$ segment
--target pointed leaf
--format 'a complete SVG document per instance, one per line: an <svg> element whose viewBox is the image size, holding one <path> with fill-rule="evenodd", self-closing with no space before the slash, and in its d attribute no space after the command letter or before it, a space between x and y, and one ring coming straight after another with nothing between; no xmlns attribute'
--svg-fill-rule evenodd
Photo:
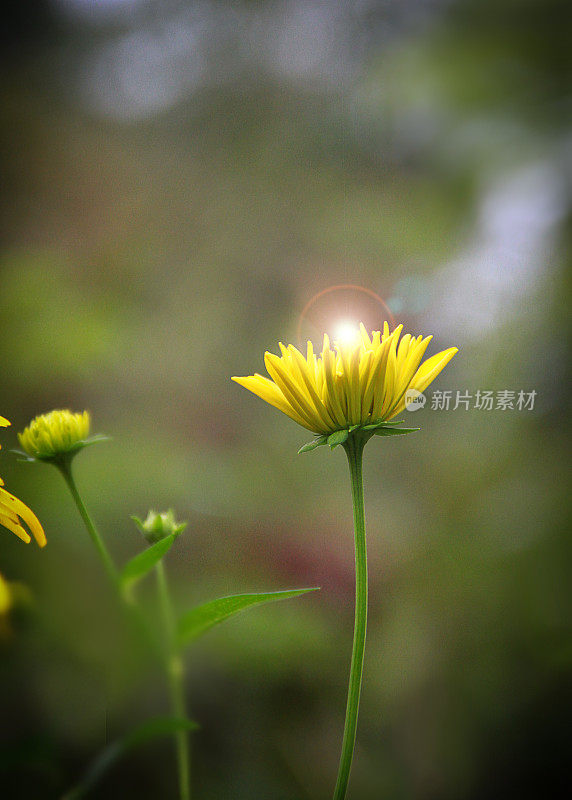
<svg viewBox="0 0 572 800"><path fill-rule="evenodd" d="M389 428L379 427L374 432L375 435L380 436L403 435L420 430L420 428Z"/></svg>
<svg viewBox="0 0 572 800"><path fill-rule="evenodd" d="M75 787L65 794L62 800L78 800L86 795L115 763L132 750L154 739L182 731L190 731L198 728L197 724L187 719L175 717L159 717L147 721L105 747L91 762L79 783Z"/></svg>
<svg viewBox="0 0 572 800"><path fill-rule="evenodd" d="M327 439L327 435L322 435L305 444L298 450L298 454L311 451L320 446L326 444Z"/></svg>
<svg viewBox="0 0 572 800"><path fill-rule="evenodd" d="M349 433L347 429L336 431L327 437L327 443L332 450L337 446L344 443L348 439Z"/></svg>
<svg viewBox="0 0 572 800"><path fill-rule="evenodd" d="M137 581L146 575L170 549L176 537L176 534L170 534L134 557L125 565L120 575L120 581L123 591L128 590Z"/></svg>
<svg viewBox="0 0 572 800"><path fill-rule="evenodd" d="M250 607L276 601L295 597L311 591L316 591L319 587L280 591L265 593L241 594L219 598L192 609L182 616L178 624L178 639L180 646L184 646L197 638L211 628L228 618Z"/></svg>

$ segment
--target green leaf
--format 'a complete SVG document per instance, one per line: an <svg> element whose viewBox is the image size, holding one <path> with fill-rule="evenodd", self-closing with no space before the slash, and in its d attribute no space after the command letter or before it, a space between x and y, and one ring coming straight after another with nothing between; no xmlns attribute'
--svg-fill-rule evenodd
<svg viewBox="0 0 572 800"><path fill-rule="evenodd" d="M336 431L327 437L327 443L332 450L337 446L344 443L348 438L350 432L347 429Z"/></svg>
<svg viewBox="0 0 572 800"><path fill-rule="evenodd" d="M316 591L319 587L261 593L241 594L219 598L194 608L182 616L178 624L177 638L180 646L188 644L213 627L228 618L250 607L276 601L295 597L311 591Z"/></svg>
<svg viewBox="0 0 572 800"><path fill-rule="evenodd" d="M320 446L326 444L327 439L327 435L322 435L317 437L313 440L305 444L298 450L298 454L311 451Z"/></svg>
<svg viewBox="0 0 572 800"><path fill-rule="evenodd" d="M420 428L398 428L400 429L380 427L374 431L374 435L381 436L403 435L414 432L420 430Z"/></svg>
<svg viewBox="0 0 572 800"><path fill-rule="evenodd" d="M147 721L105 747L92 761L78 784L63 796L62 800L78 800L86 795L101 779L115 763L132 750L154 739L183 731L195 730L199 726L190 720L176 717L158 717Z"/></svg>
<svg viewBox="0 0 572 800"><path fill-rule="evenodd" d="M124 567L120 575L120 583L123 590L126 591L132 587L134 583L146 575L164 556L170 549L176 537L176 534L171 534L132 558Z"/></svg>

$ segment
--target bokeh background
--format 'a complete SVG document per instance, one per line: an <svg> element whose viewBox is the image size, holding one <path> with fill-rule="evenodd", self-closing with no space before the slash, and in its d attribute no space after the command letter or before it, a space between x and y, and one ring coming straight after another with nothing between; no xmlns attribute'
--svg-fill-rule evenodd
<svg viewBox="0 0 572 800"><path fill-rule="evenodd" d="M571 53L565 1L553 0L250 1L47 0L12 5L12 20L2 26L0 110L3 163L0 280L1 411L14 425L2 432L1 476L43 521L50 544L43 552L5 532L0 537L0 572L26 586L31 596L2 626L0 672L2 797L60 798L105 743L167 705L162 678L149 654L125 630L98 562L59 475L47 466L20 463L8 451L31 416L56 407L92 410L95 430L113 438L77 457L77 481L117 561L123 563L143 546L129 515L172 507L190 525L166 559L179 609L228 593L319 585L321 592L244 614L208 634L187 656L190 713L202 726L193 743L193 781L196 800L325 800L332 792L341 738L353 618L353 547L349 485L342 451L295 455L307 433L228 379L263 369L263 352L310 335L318 346L322 330L359 317L376 328L388 313L360 289L323 290L349 283L376 293L410 332L436 334L429 353L456 344L461 350L431 389L537 391L534 410L424 410L415 415L419 435L370 443L365 462L371 585L369 641L350 800L468 800L568 796L571 698L571 580L566 371L571 223ZM114 767L92 797L168 798L177 796L172 743L158 740ZM151 580L138 593L150 619L156 611Z"/></svg>

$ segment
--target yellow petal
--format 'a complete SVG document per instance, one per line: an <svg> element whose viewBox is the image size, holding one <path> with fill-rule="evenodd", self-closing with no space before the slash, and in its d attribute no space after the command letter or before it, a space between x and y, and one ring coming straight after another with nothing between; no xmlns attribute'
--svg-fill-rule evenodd
<svg viewBox="0 0 572 800"><path fill-rule="evenodd" d="M374 387L371 418L374 420L382 419L389 406L389 401L394 389L396 369L395 364L397 343L403 327L401 324L387 337L383 343L384 352Z"/></svg>
<svg viewBox="0 0 572 800"><path fill-rule="evenodd" d="M388 351L389 351L390 341L386 339L377 348L374 355L366 385L363 398L362 405L363 410L368 409L370 413L370 418L374 420L373 413L373 405L375 390L376 386L382 387L378 390L381 391L383 386L383 378Z"/></svg>
<svg viewBox="0 0 572 800"><path fill-rule="evenodd" d="M360 322L359 330L360 332L361 338L364 348L370 348L372 343L368 333L363 323Z"/></svg>
<svg viewBox="0 0 572 800"><path fill-rule="evenodd" d="M361 353L361 357L359 365L359 390L360 422L364 422L368 418L370 411L370 403L367 408L365 402L366 399L365 394L369 379L372 365L374 361L375 353L371 348Z"/></svg>
<svg viewBox="0 0 572 800"><path fill-rule="evenodd" d="M458 348L452 347L433 356L426 361L420 366L407 388L423 392L427 387L439 374L457 352ZM405 397L406 391L397 405L391 412L389 418L396 416L405 408Z"/></svg>
<svg viewBox="0 0 572 800"><path fill-rule="evenodd" d="M268 403L276 408L302 426L310 429L304 420L291 406L275 383L261 375L257 374L253 376L243 377L232 377L231 379L237 383L255 394Z"/></svg>
<svg viewBox="0 0 572 800"><path fill-rule="evenodd" d="M0 489L0 505L3 515L15 514L24 521L31 531L36 541L40 547L45 546L46 542L45 534L39 521L33 512L20 500L3 489Z"/></svg>
<svg viewBox="0 0 572 800"><path fill-rule="evenodd" d="M396 365L397 373L399 374L404 363L409 353L409 346L412 338L410 334L405 334L402 338L399 344L396 355Z"/></svg>
<svg viewBox="0 0 572 800"><path fill-rule="evenodd" d="M452 347L433 356L426 361L419 367L410 384L410 388L416 389L421 392L433 381L458 351L458 348Z"/></svg>
<svg viewBox="0 0 572 800"><path fill-rule="evenodd" d="M397 385L392 406L388 414L393 415L393 410L399 404L415 373L419 366L428 345L433 336L429 336L424 339L420 336L418 340L413 340L413 346L410 348L409 353L397 376Z"/></svg>
<svg viewBox="0 0 572 800"><path fill-rule="evenodd" d="M6 516L0 511L0 525L6 528L12 532L27 544L31 542L31 537L19 523L20 522L14 522L14 520Z"/></svg>
<svg viewBox="0 0 572 800"><path fill-rule="evenodd" d="M290 404L294 409L305 421L310 430L318 432L322 432L319 418L312 406L312 404L303 387L301 387L296 376L292 375L289 365L284 363L279 357L267 352L265 355L265 366L270 376L280 389Z"/></svg>
<svg viewBox="0 0 572 800"><path fill-rule="evenodd" d="M297 349L290 345L293 363L297 368L303 383L307 391L316 413L322 422L326 429L335 429L335 424L321 398L318 394L315 384L315 374L311 374L307 363Z"/></svg>
<svg viewBox="0 0 572 800"><path fill-rule="evenodd" d="M328 348L323 349L322 358L324 366L325 394L323 394L323 399L331 415L335 420L338 426L345 427L346 421L340 398L337 391L336 376L336 358L334 352Z"/></svg>
<svg viewBox="0 0 572 800"><path fill-rule="evenodd" d="M350 424L358 424L361 411L361 405L359 389L359 364L360 346L351 348L343 347L339 347L338 354L342 369L342 374L340 384L343 388L347 404L346 421Z"/></svg>
<svg viewBox="0 0 572 800"><path fill-rule="evenodd" d="M386 415L393 401L397 378L397 336L391 342L386 365L383 392L383 401L378 415L376 412L376 417L383 419Z"/></svg>

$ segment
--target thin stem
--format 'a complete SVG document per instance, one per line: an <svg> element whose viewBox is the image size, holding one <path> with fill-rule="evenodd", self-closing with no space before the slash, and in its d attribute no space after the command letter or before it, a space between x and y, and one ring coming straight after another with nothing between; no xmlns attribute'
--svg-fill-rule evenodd
<svg viewBox="0 0 572 800"><path fill-rule="evenodd" d="M356 573L354 634L343 740L334 800L344 800L347 790L355 743L361 687L366 636L368 595L368 580L362 469L363 451L366 439L354 435L349 437L344 446L347 456L350 471L355 541L355 569Z"/></svg>
<svg viewBox="0 0 572 800"><path fill-rule="evenodd" d="M183 678L183 664L176 645L175 638L176 627L173 607L163 563L160 561L155 565L159 598L166 634L166 651L165 666L172 709L175 716L181 718L186 718L186 713ZM180 799L185 800L190 800L190 770L189 739L187 731L182 730L174 734L178 768Z"/></svg>
<svg viewBox="0 0 572 800"><path fill-rule="evenodd" d="M69 460L62 460L55 464L63 476L75 502L90 537L116 590L128 622L133 625L135 630L149 648L154 656L158 656L158 647L150 632L148 624L136 605L131 602L126 602L126 598L121 586L119 573L107 548L81 498L71 470L71 464Z"/></svg>
<svg viewBox="0 0 572 800"><path fill-rule="evenodd" d="M118 589L118 573L114 563L104 542L97 530L78 491L72 472L70 461L64 461L57 465L59 470L64 478L84 523L90 537L103 563L104 567L113 583Z"/></svg>

